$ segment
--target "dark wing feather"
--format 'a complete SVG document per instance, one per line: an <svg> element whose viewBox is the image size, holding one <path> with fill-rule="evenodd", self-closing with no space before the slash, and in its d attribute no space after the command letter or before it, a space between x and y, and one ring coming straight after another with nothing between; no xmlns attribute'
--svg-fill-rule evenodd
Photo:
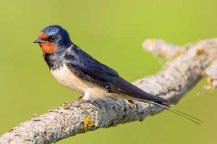
<svg viewBox="0 0 217 144"><path fill-rule="evenodd" d="M114 80L118 77L119 77L118 73L114 70L101 63L94 59L89 55L80 49L76 47L77 48L73 48L73 50L69 51L68 50L64 57L65 59L66 64L70 69L70 70L83 79L86 80L96 83L101 86L109 90L110 86L108 83L109 82L114 82Z"/></svg>
<svg viewBox="0 0 217 144"><path fill-rule="evenodd" d="M148 100L153 101L159 103L167 103L167 100L164 99L159 97L154 96L145 92L127 81L120 77L118 73L114 70L99 62L83 51L77 47L75 47L71 49L73 50L68 51L65 56L65 60L66 64L72 72L78 76L83 79L97 84L105 88L110 92L127 95L138 99L144 100Z"/></svg>

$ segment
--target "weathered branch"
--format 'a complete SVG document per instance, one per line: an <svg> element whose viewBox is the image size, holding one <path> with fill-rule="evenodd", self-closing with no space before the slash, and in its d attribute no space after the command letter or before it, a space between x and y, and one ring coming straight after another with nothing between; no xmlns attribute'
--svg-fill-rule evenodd
<svg viewBox="0 0 217 144"><path fill-rule="evenodd" d="M178 46L174 44L168 43L162 40L149 39L145 41L144 41L142 45L142 47L146 49L146 51L153 53L158 56L159 56L163 57L167 59L171 59L183 53L184 53L185 50L186 49L180 46Z"/></svg>
<svg viewBox="0 0 217 144"><path fill-rule="evenodd" d="M207 81L211 89L212 88L217 88L217 59L213 61L210 65L205 71L204 74L208 76L208 77Z"/></svg>
<svg viewBox="0 0 217 144"><path fill-rule="evenodd" d="M90 102L84 103L77 107L71 106L78 101L68 104L64 104L57 108L48 112L48 113L35 117L28 121L24 122L13 128L0 137L0 144L18 144L22 143L26 144L35 143L48 143L55 142L64 138L78 134L106 127L114 126L119 124L138 120L142 120L149 115L153 115L161 111L161 107L156 106L136 101L133 103L126 100L106 98L101 100L91 100ZM209 69L213 69L212 64L215 68L214 60L216 60L217 50L217 39L212 39L208 40L205 40L192 44L181 47L170 44L160 40L148 40L144 42L143 46L151 52L169 59L174 58L172 61L168 62L164 68L157 74L135 81L134 84L146 91L155 95L163 97L169 100L171 104L175 104L181 97L193 87L202 76L203 71L207 70L207 75L211 75L208 71Z"/></svg>

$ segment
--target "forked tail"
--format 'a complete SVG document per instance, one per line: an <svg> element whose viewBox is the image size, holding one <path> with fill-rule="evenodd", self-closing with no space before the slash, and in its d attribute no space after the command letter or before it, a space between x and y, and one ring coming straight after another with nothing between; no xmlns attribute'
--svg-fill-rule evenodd
<svg viewBox="0 0 217 144"><path fill-rule="evenodd" d="M166 103L158 103L151 101L145 101L145 102L153 104L161 107L164 108L169 111L180 116L193 122L199 125L201 125L201 123L202 123L205 122L200 119L186 113L173 109L171 109L171 106Z"/></svg>

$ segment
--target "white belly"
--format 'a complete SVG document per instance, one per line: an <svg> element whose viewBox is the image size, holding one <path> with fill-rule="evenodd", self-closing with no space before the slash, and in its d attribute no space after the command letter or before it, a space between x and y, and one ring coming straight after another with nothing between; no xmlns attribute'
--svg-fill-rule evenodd
<svg viewBox="0 0 217 144"><path fill-rule="evenodd" d="M75 75L72 71L65 66L67 65L63 65L63 66L56 70L51 70L52 75L56 78L57 81L66 87L71 89L82 94L86 94L90 95L90 97L96 98L100 98L104 97L107 92L104 88L100 86L90 82L84 80Z"/></svg>

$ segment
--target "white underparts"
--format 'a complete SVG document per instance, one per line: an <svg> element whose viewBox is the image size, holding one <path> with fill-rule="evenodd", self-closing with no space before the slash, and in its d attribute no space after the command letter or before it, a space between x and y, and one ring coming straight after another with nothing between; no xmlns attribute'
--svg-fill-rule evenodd
<svg viewBox="0 0 217 144"><path fill-rule="evenodd" d="M51 70L52 75L56 78L57 81L64 86L84 95L83 99L86 100L88 100L92 98L102 98L110 95L110 93L108 93L106 89L98 85L82 79L77 76L72 72L71 71L66 65L64 65L58 69L54 70Z"/></svg>

